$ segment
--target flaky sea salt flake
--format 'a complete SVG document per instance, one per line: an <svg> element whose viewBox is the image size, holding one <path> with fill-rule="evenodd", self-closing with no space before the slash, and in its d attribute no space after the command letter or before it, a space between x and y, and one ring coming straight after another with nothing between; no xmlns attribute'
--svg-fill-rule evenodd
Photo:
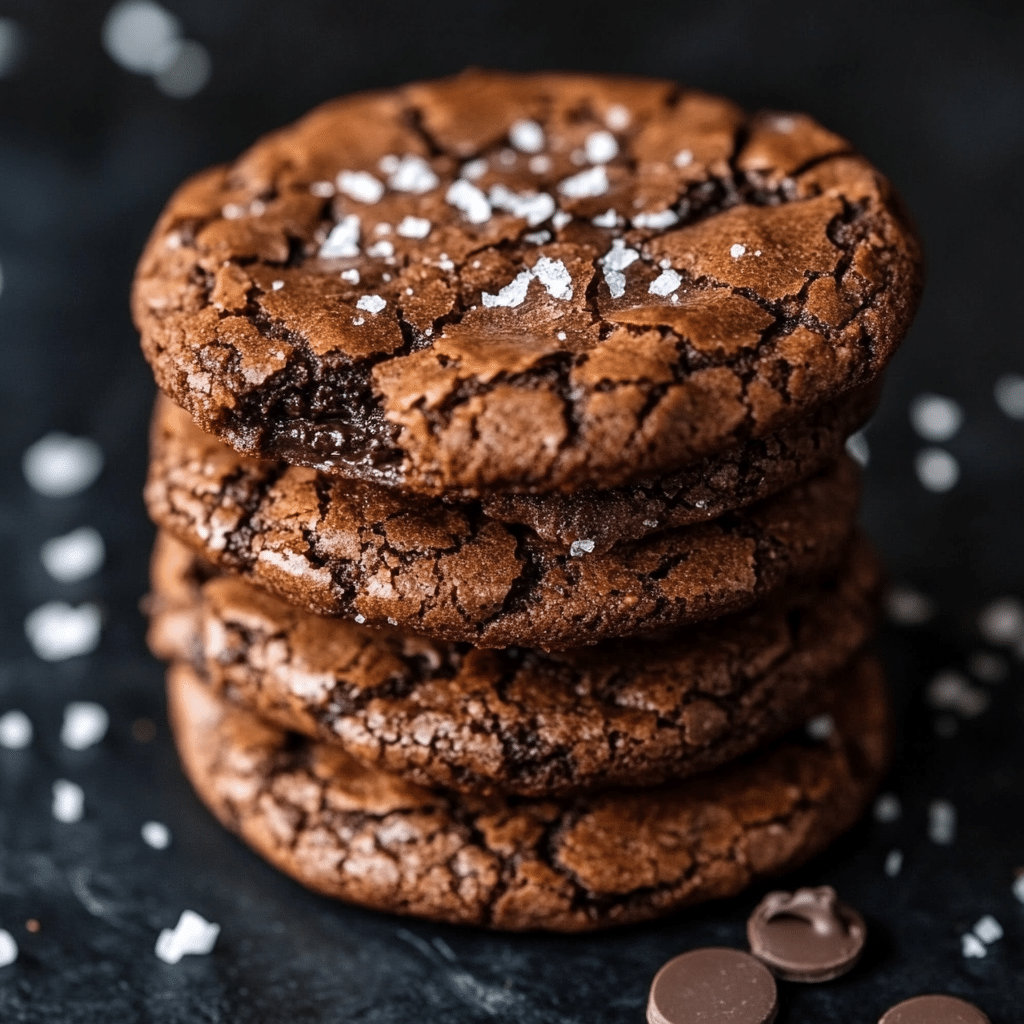
<svg viewBox="0 0 1024 1024"><path fill-rule="evenodd" d="M515 193L502 184L497 184L490 189L489 200L492 206L510 213L514 216L526 220L529 227L533 227L549 219L555 212L556 207L554 199L548 193L540 192Z"/></svg>
<svg viewBox="0 0 1024 1024"><path fill-rule="evenodd" d="M408 238L421 239L428 236L432 226L429 219L406 215L397 227L397 231L398 235Z"/></svg>
<svg viewBox="0 0 1024 1024"><path fill-rule="evenodd" d="M540 258L532 269L534 276L551 296L557 299L570 300L573 296L572 278L563 262L545 256Z"/></svg>
<svg viewBox="0 0 1024 1024"><path fill-rule="evenodd" d="M340 276L342 280L344 280L349 283L356 284L360 282L360 274L358 270L353 268L341 272Z"/></svg>
<svg viewBox="0 0 1024 1024"><path fill-rule="evenodd" d="M640 213L631 218L634 227L641 229L663 230L676 224L679 220L678 214L669 208L658 212Z"/></svg>
<svg viewBox="0 0 1024 1024"><path fill-rule="evenodd" d="M278 291L284 288L285 282L282 280L274 280L272 283L272 291Z"/></svg>
<svg viewBox="0 0 1024 1024"><path fill-rule="evenodd" d="M975 935L971 933L966 933L961 936L961 951L964 958L983 958L987 956L987 950L983 942Z"/></svg>
<svg viewBox="0 0 1024 1024"><path fill-rule="evenodd" d="M213 951L221 927L214 923L208 922L198 914L190 910L184 910L181 915L174 929L163 929L156 942L155 951L157 957L168 964L177 964L184 955L206 955Z"/></svg>
<svg viewBox="0 0 1024 1024"><path fill-rule="evenodd" d="M569 553L571 557L576 558L581 557L594 551L595 545L595 541L591 539L581 539L571 543Z"/></svg>
<svg viewBox="0 0 1024 1024"><path fill-rule="evenodd" d="M676 291L682 283L682 278L677 272L671 269L666 269L649 285L649 293L655 295L664 297Z"/></svg>
<svg viewBox="0 0 1024 1024"><path fill-rule="evenodd" d="M417 155L410 154L402 157L389 175L388 185L396 191L417 194L423 194L437 187L439 183L439 179L427 161Z"/></svg>
<svg viewBox="0 0 1024 1024"><path fill-rule="evenodd" d="M996 918L990 914L986 914L975 923L972 930L975 935L986 945L990 945L1000 940L1004 934L1004 930Z"/></svg>
<svg viewBox="0 0 1024 1024"><path fill-rule="evenodd" d="M946 800L939 799L931 802L928 809L928 835L930 840L937 845L950 845L955 841L957 825L957 812L953 804Z"/></svg>
<svg viewBox="0 0 1024 1024"><path fill-rule="evenodd" d="M23 749L31 744L34 730L31 721L25 713L16 709L12 709L0 716L0 746L6 749L13 750Z"/></svg>
<svg viewBox="0 0 1024 1024"><path fill-rule="evenodd" d="M617 213L613 208L609 208L605 213L593 217L591 223L595 226L605 228L615 228L619 221Z"/></svg>
<svg viewBox="0 0 1024 1024"><path fill-rule="evenodd" d="M47 573L60 583L76 583L92 575L102 566L105 556L105 547L102 537L94 527L83 526L64 535L50 539L41 546L40 559Z"/></svg>
<svg viewBox="0 0 1024 1024"><path fill-rule="evenodd" d="M358 245L361 229L361 222L358 215L351 214L346 216L338 223L334 225L319 251L319 257L323 259L347 258L356 257L359 253Z"/></svg>
<svg viewBox="0 0 1024 1024"><path fill-rule="evenodd" d="M101 448L94 440L84 437L75 437L62 432L50 432L27 448L22 457L22 469L27 482L36 492L49 497L66 497L80 492L92 484L103 468L103 454Z"/></svg>
<svg viewBox="0 0 1024 1024"><path fill-rule="evenodd" d="M584 144L585 153L589 162L600 165L607 163L614 159L618 154L619 149L617 140L609 131L599 130L588 135Z"/></svg>
<svg viewBox="0 0 1024 1024"><path fill-rule="evenodd" d="M163 823L156 821L147 821L141 827L141 836L144 842L150 847L157 850L165 850L171 843L171 834L169 828Z"/></svg>
<svg viewBox="0 0 1024 1024"><path fill-rule="evenodd" d="M744 255L747 251L745 245L738 243L734 243L730 248L729 252L731 257L737 259Z"/></svg>
<svg viewBox="0 0 1024 1024"><path fill-rule="evenodd" d="M934 493L943 493L952 489L958 482L960 475L959 464L954 456L946 450L936 447L929 447L921 450L915 457L914 465L916 474L921 485L927 490Z"/></svg>
<svg viewBox="0 0 1024 1024"><path fill-rule="evenodd" d="M909 413L911 424L916 433L925 440L937 442L946 442L958 433L963 421L963 410L959 403L948 397L930 393L919 394L911 403Z"/></svg>
<svg viewBox="0 0 1024 1024"><path fill-rule="evenodd" d="M569 224L572 219L572 215L566 211L558 210L552 217L552 223L556 230L561 230Z"/></svg>
<svg viewBox="0 0 1024 1024"><path fill-rule="evenodd" d="M597 165L563 180L558 186L559 192L569 198L578 199L596 197L605 194L608 190L609 185L606 171L603 165Z"/></svg>
<svg viewBox="0 0 1024 1024"><path fill-rule="evenodd" d="M480 224L489 220L492 214L491 205L485 195L481 190L466 179L460 178L453 182L449 187L445 195L446 202L462 212L469 222L475 224Z"/></svg>
<svg viewBox="0 0 1024 1024"><path fill-rule="evenodd" d="M103 706L95 702L87 701L76 701L65 705L61 735L61 741L64 746L73 750L83 750L100 742L105 736L109 726L109 714Z"/></svg>
<svg viewBox="0 0 1024 1024"><path fill-rule="evenodd" d="M387 258L393 256L395 251L393 243L385 239L382 239L366 249L366 254L373 258Z"/></svg>
<svg viewBox="0 0 1024 1024"><path fill-rule="evenodd" d="M545 146L545 136L542 126L534 120L523 119L515 122L509 130L509 140L512 146L521 152L531 154L539 153Z"/></svg>
<svg viewBox="0 0 1024 1024"><path fill-rule="evenodd" d="M57 779L52 786L52 815L56 820L66 824L78 823L84 815L84 793L81 787L74 783L63 779Z"/></svg>
<svg viewBox="0 0 1024 1024"><path fill-rule="evenodd" d="M898 876L902 870L904 857L902 851L898 849L892 849L887 855L884 864L883 870L887 877L893 878Z"/></svg>
<svg viewBox="0 0 1024 1024"><path fill-rule="evenodd" d="M533 277L532 271L524 270L517 275L509 284L504 287L495 295L487 293L482 293L482 302L485 308L502 307L514 308L522 304L525 300L528 290L529 284Z"/></svg>
<svg viewBox="0 0 1024 1024"><path fill-rule="evenodd" d="M380 295L372 294L368 294L360 297L356 304L357 309L363 310L375 315L382 311L385 307L387 303Z"/></svg>
<svg viewBox="0 0 1024 1024"><path fill-rule="evenodd" d="M311 183L310 188L310 193L319 198L331 198L335 193L335 187L332 182L324 180Z"/></svg>
<svg viewBox="0 0 1024 1024"><path fill-rule="evenodd" d="M99 645L102 617L99 606L86 602L76 607L63 602L48 602L29 613L24 622L25 633L36 655L46 661L60 661L92 652Z"/></svg>
<svg viewBox="0 0 1024 1024"><path fill-rule="evenodd" d="M365 171L342 170L337 176L336 181L337 189L354 200L367 204L377 203L383 196L385 192L385 185L373 175Z"/></svg>

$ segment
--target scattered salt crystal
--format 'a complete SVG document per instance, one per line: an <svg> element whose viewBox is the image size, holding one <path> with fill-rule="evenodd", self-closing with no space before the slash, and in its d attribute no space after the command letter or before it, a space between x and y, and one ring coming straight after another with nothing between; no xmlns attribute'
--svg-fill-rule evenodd
<svg viewBox="0 0 1024 1024"><path fill-rule="evenodd" d="M588 135L584 144L584 148L588 161L594 164L605 164L612 160L618 155L619 147L616 139L609 131L599 130Z"/></svg>
<svg viewBox="0 0 1024 1024"><path fill-rule="evenodd" d="M429 219L406 215L397 227L397 231L398 235L408 238L421 239L426 237L430 232L432 226Z"/></svg>
<svg viewBox="0 0 1024 1024"><path fill-rule="evenodd" d="M103 706L94 702L72 702L65 706L61 738L63 745L74 750L83 750L100 742L107 732L109 725L109 714Z"/></svg>
<svg viewBox="0 0 1024 1024"><path fill-rule="evenodd" d="M978 627L983 637L989 642L995 644L1014 644L1024 638L1024 605L1018 598L1008 596L993 601L982 609L978 617Z"/></svg>
<svg viewBox="0 0 1024 1024"><path fill-rule="evenodd" d="M166 825L157 821L146 821L141 828L141 835L144 842L153 849L162 850L167 848L171 841L171 833Z"/></svg>
<svg viewBox="0 0 1024 1024"><path fill-rule="evenodd" d="M22 462L23 473L30 486L39 493L49 497L66 497L82 491L95 481L103 467L103 454L99 445L92 439L83 437L74 437L62 432L50 432L28 447L23 455Z"/></svg>
<svg viewBox="0 0 1024 1024"><path fill-rule="evenodd" d="M898 876L902 869L904 857L902 852L898 849L893 849L887 855L884 864L884 872L886 876L892 878Z"/></svg>
<svg viewBox="0 0 1024 1024"><path fill-rule="evenodd" d="M735 243L731 246L729 251L732 258L737 259L744 255L746 252L746 246L740 243Z"/></svg>
<svg viewBox="0 0 1024 1024"><path fill-rule="evenodd" d="M384 173L389 175L395 173L398 169L401 163L397 155L391 154L387 154L378 160L378 168Z"/></svg>
<svg viewBox="0 0 1024 1024"><path fill-rule="evenodd" d="M551 169L552 163L550 157L542 154L531 157L528 163L529 170L533 173L538 175L547 173Z"/></svg>
<svg viewBox="0 0 1024 1024"><path fill-rule="evenodd" d="M648 293L664 297L676 291L682 283L682 278L677 272L671 269L666 269L650 284Z"/></svg>
<svg viewBox="0 0 1024 1024"><path fill-rule="evenodd" d="M336 182L338 190L356 201L368 204L376 203L383 197L385 190L384 184L373 175L365 171L357 171L343 170L337 175Z"/></svg>
<svg viewBox="0 0 1024 1024"><path fill-rule="evenodd" d="M921 449L915 458L915 471L922 486L933 493L943 493L953 488L959 480L960 473L958 461L948 452L936 447Z"/></svg>
<svg viewBox="0 0 1024 1024"><path fill-rule="evenodd" d="M956 838L957 820L956 808L947 800L935 800L930 803L928 810L928 836L931 841L939 845L951 845Z"/></svg>
<svg viewBox="0 0 1024 1024"><path fill-rule="evenodd" d="M961 945L962 955L966 958L983 958L987 956L987 950L984 944L978 937L971 933L967 933L961 936Z"/></svg>
<svg viewBox="0 0 1024 1024"><path fill-rule="evenodd" d="M605 122L609 129L616 131L620 131L626 128L631 122L631 114L628 108L621 104L612 104L605 113Z"/></svg>
<svg viewBox="0 0 1024 1024"><path fill-rule="evenodd" d="M24 626L26 635L36 655L45 661L58 661L89 653L97 647L100 638L101 616L99 608L95 604L87 603L75 607L63 602L49 602L32 611L26 618Z"/></svg>
<svg viewBox="0 0 1024 1024"><path fill-rule="evenodd" d="M461 167L460 176L473 181L485 174L488 168L487 159L479 158L466 163Z"/></svg>
<svg viewBox="0 0 1024 1024"><path fill-rule="evenodd" d="M873 818L880 823L891 823L899 820L902 815L902 808L900 800L894 793L883 793L877 798L873 807Z"/></svg>
<svg viewBox="0 0 1024 1024"><path fill-rule="evenodd" d="M377 314L385 308L387 302L381 296L374 294L372 295L364 295L360 297L356 304L357 309L364 310L373 314Z"/></svg>
<svg viewBox="0 0 1024 1024"><path fill-rule="evenodd" d="M805 729L809 738L818 742L822 742L830 738L833 734L835 730L835 723L833 717L828 714L823 714L810 719L806 724Z"/></svg>
<svg viewBox="0 0 1024 1024"><path fill-rule="evenodd" d="M354 326L362 326L365 322L365 318L361 317L353 318L352 322Z"/></svg>
<svg viewBox="0 0 1024 1024"><path fill-rule="evenodd" d="M272 283L272 291L278 291L284 288L285 282L282 280L274 280Z"/></svg>
<svg viewBox="0 0 1024 1024"><path fill-rule="evenodd" d="M249 213L253 216L258 217L262 216L266 211L266 204L262 200L256 199L249 204Z"/></svg>
<svg viewBox="0 0 1024 1024"><path fill-rule="evenodd" d="M10 933L4 929L0 929L0 969L16 962L19 951L16 941Z"/></svg>
<svg viewBox="0 0 1024 1024"><path fill-rule="evenodd" d="M310 193L315 196L321 198L331 198L335 193L335 188L333 183L329 181L317 181L310 184Z"/></svg>
<svg viewBox="0 0 1024 1024"><path fill-rule="evenodd" d="M387 619L388 623L393 626L397 626L398 624L397 620L394 618L389 616Z"/></svg>
<svg viewBox="0 0 1024 1024"><path fill-rule="evenodd" d="M618 217L614 208L610 208L604 213L596 216L592 218L591 223L595 226L606 228L614 228L618 223Z"/></svg>
<svg viewBox="0 0 1024 1024"><path fill-rule="evenodd" d="M595 197L605 194L608 190L609 185L606 171L603 165L597 165L563 180L558 186L559 192L569 198L576 199Z"/></svg>
<svg viewBox="0 0 1024 1024"><path fill-rule="evenodd" d="M985 691L973 686L966 676L953 669L944 669L935 675L928 685L925 695L928 705L936 709L953 710L968 718L973 718L983 713L989 706L989 696Z"/></svg>
<svg viewBox="0 0 1024 1024"><path fill-rule="evenodd" d="M41 546L40 557L44 568L51 577L61 583L73 583L88 578L100 568L105 556L105 546L101 535L92 527L84 526L64 535L48 540Z"/></svg>
<svg viewBox="0 0 1024 1024"><path fill-rule="evenodd" d="M319 251L320 258L328 259L337 258L350 258L359 255L358 243L361 229L360 218L354 214L350 214L334 226Z"/></svg>
<svg viewBox="0 0 1024 1024"><path fill-rule="evenodd" d="M460 210L472 224L477 224L483 223L490 219L492 213L491 206L486 196L480 189L464 178L460 178L453 182L447 191L445 198L447 203Z"/></svg>
<svg viewBox="0 0 1024 1024"><path fill-rule="evenodd" d="M487 293L482 293L482 302L485 308L502 307L514 308L522 304L527 295L529 284L533 277L532 271L524 270L517 275L509 284L504 287L495 295Z"/></svg>
<svg viewBox="0 0 1024 1024"><path fill-rule="evenodd" d="M396 191L418 194L423 194L437 187L439 180L437 176L426 160L416 155L407 155L400 158L389 175L388 185Z"/></svg>
<svg viewBox="0 0 1024 1024"><path fill-rule="evenodd" d="M640 213L631 218L634 228L662 230L672 226L679 221L678 214L669 208L658 212Z"/></svg>
<svg viewBox="0 0 1024 1024"><path fill-rule="evenodd" d="M954 400L937 394L925 393L916 397L910 405L909 414L913 428L920 437L929 441L942 442L950 440L960 429L963 419L963 408Z"/></svg>
<svg viewBox="0 0 1024 1024"><path fill-rule="evenodd" d="M870 458L870 449L866 438L863 432L859 431L849 436L845 443L845 447L846 451L862 468L868 465Z"/></svg>
<svg viewBox="0 0 1024 1024"><path fill-rule="evenodd" d="M526 220L529 226L533 227L549 219L555 212L556 207L553 197L543 192L516 193L501 184L497 184L491 188L489 195L490 204L515 216Z"/></svg>
<svg viewBox="0 0 1024 1024"><path fill-rule="evenodd" d="M573 298L572 278L563 262L543 256L537 262L532 269L534 276L551 296L558 299L567 300Z"/></svg>
<svg viewBox="0 0 1024 1024"><path fill-rule="evenodd" d="M572 215L565 211L559 210L552 217L552 223L556 230L561 230L569 224L572 219Z"/></svg>
<svg viewBox="0 0 1024 1024"><path fill-rule="evenodd" d="M174 929L163 929L156 942L155 951L157 957L168 964L177 964L184 955L207 955L212 951L220 931L218 924L208 922L198 914L190 910L184 910L181 915Z"/></svg>
<svg viewBox="0 0 1024 1024"><path fill-rule="evenodd" d="M393 243L385 239L382 239L366 249L366 254L373 258L387 258L393 256L395 251Z"/></svg>
<svg viewBox="0 0 1024 1024"><path fill-rule="evenodd" d="M523 237L526 242L536 245L543 245L550 241L552 237L549 231L542 230L537 232L527 232Z"/></svg>
<svg viewBox="0 0 1024 1024"><path fill-rule="evenodd" d="M240 204L234 203L229 203L222 206L221 213L224 219L231 220L242 218L246 212L246 208Z"/></svg>
<svg viewBox="0 0 1024 1024"><path fill-rule="evenodd" d="M923 625L935 616L934 602L925 595L906 585L895 585L886 592L883 602L887 614L891 621L900 625Z"/></svg>
<svg viewBox="0 0 1024 1024"><path fill-rule="evenodd" d="M998 377L994 387L995 401L1002 412L1007 416L1013 419L1024 419L1024 377L1012 373Z"/></svg>
<svg viewBox="0 0 1024 1024"><path fill-rule="evenodd" d="M10 750L23 749L31 743L33 736L33 727L31 721L24 712L15 709L7 712L0 716L0 746Z"/></svg>
<svg viewBox="0 0 1024 1024"><path fill-rule="evenodd" d="M583 539L572 542L569 552L571 557L577 558L589 553L593 552L595 545L595 541L591 539Z"/></svg>
<svg viewBox="0 0 1024 1024"><path fill-rule="evenodd" d="M539 153L545 146L545 136L542 126L534 120L519 120L512 125L509 131L509 140L512 146L522 152L532 154Z"/></svg>
<svg viewBox="0 0 1024 1024"><path fill-rule="evenodd" d="M52 784L52 814L55 819L63 823L71 824L80 821L84 814L84 793L80 786L67 780L59 779Z"/></svg>
<svg viewBox="0 0 1024 1024"><path fill-rule="evenodd" d="M673 162L677 168L682 168L690 165L693 160L693 154L691 150L687 149L684 149L679 152L676 155Z"/></svg>
<svg viewBox="0 0 1024 1024"><path fill-rule="evenodd" d="M986 651L977 651L968 658L967 665L968 670L975 678L988 683L998 683L1006 679L1009 673L1009 663L1003 656Z"/></svg>
<svg viewBox="0 0 1024 1024"><path fill-rule="evenodd" d="M640 255L638 251L627 247L621 238L617 238L612 241L612 247L599 261L604 268L620 271L625 269L638 259Z"/></svg>
<svg viewBox="0 0 1024 1024"><path fill-rule="evenodd" d="M989 945L1001 939L1004 934L1003 928L995 917L989 914L979 919L973 927L972 931L984 944Z"/></svg>
<svg viewBox="0 0 1024 1024"><path fill-rule="evenodd" d="M559 331L556 335L557 339L561 341L565 341L567 339L567 335L565 331Z"/></svg>
<svg viewBox="0 0 1024 1024"><path fill-rule="evenodd" d="M353 268L341 272L340 277L347 282L354 284L359 283L360 279L360 274L358 270Z"/></svg>
<svg viewBox="0 0 1024 1024"><path fill-rule="evenodd" d="M359 624L363 624L366 620L364 615L358 614L354 617L354 621Z"/></svg>
<svg viewBox="0 0 1024 1024"><path fill-rule="evenodd" d="M1020 903L1024 904L1024 873L1017 875L1017 876L1012 884L1011 890L1014 896Z"/></svg>

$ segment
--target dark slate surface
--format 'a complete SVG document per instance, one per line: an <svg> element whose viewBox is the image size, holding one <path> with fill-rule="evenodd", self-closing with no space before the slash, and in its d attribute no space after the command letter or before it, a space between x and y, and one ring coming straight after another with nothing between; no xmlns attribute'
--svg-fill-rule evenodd
<svg viewBox="0 0 1024 1024"><path fill-rule="evenodd" d="M605 5L559 2L363 3L167 0L185 30L212 54L213 78L196 98L175 101L116 65L100 47L100 27L108 5L87 0L0 2L23 30L21 67L0 82L0 366L0 575L0 711L22 707L36 724L30 750L0 750L0 923L20 944L19 960L0 970L0 1020L32 1022L395 1021L640 1022L649 979L667 957L701 943L743 944L743 922L758 893L651 925L594 937L510 937L394 919L315 898L264 865L206 816L180 775L164 720L160 668L145 652L137 609L152 532L139 501L152 384L125 312L128 280L146 231L173 185L188 172L235 153L255 136L335 93L453 71L468 63L521 68L560 67L660 74L729 94L748 105L807 109L855 141L896 180L920 224L930 256L930 286L918 321L892 369L882 408L870 429L865 520L897 579L910 581L938 601L939 617L916 631L889 627L882 644L898 696L903 730L890 787L904 802L905 816L895 824L864 823L826 857L800 871L794 883L832 882L865 913L872 930L868 956L851 977L821 987L783 986L782 1024L872 1021L897 999L928 990L956 992L979 1003L997 1024L1019 1020L1024 997L1024 908L1010 894L1015 870L1024 863L1021 665L991 691L992 709L941 740L920 694L929 677L983 647L974 623L979 606L1000 595L1024 593L1024 427L996 409L991 388L999 373L1024 372L1019 299L1024 212L1018 178L1024 155L1024 18L1017 4L866 2L840 9L818 2ZM20 476L21 451L53 428L89 435L102 444L108 466L84 494L61 500L36 496ZM961 462L961 482L949 494L930 494L915 479L907 403L922 390L951 395L966 409L965 427L946 447ZM23 617L45 600L99 601L107 616L96 654L50 665L34 657L23 635ZM50 581L37 558L41 542L85 523L102 530L109 556L99 575L71 587ZM215 952L168 967L153 956L154 939L187 907L223 925ZM112 727L102 745L76 754L58 742L62 707L70 699L98 699L111 711ZM86 819L68 826L50 818L50 783L61 776L78 782L86 793ZM964 959L959 938L984 912L994 914L1007 932L984 959ZM950 799L960 812L957 841L945 848L926 838L927 804ZM138 828L148 818L167 822L175 841L164 853L144 846ZM881 865L895 847L905 852L903 873L890 880ZM157 723L151 743L132 738L139 718Z"/></svg>

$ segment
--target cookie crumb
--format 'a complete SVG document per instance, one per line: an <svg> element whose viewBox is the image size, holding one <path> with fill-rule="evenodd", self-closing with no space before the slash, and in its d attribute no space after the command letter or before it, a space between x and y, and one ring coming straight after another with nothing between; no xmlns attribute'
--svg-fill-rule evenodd
<svg viewBox="0 0 1024 1024"><path fill-rule="evenodd" d="M41 929L41 923L36 919L30 918L25 921L25 929L29 932L33 934L39 933Z"/></svg>
<svg viewBox="0 0 1024 1024"><path fill-rule="evenodd" d="M73 750L83 750L100 742L105 736L109 726L109 714L103 706L94 702L72 702L65 706L61 738L62 745Z"/></svg>
<svg viewBox="0 0 1024 1024"><path fill-rule="evenodd" d="M79 822L84 817L84 792L81 787L74 783L63 779L57 779L52 786L52 814L55 819L63 823L71 824Z"/></svg>
<svg viewBox="0 0 1024 1024"><path fill-rule="evenodd" d="M31 744L34 730L31 721L25 713L17 709L13 709L0 716L0 746L10 750L24 749Z"/></svg>
<svg viewBox="0 0 1024 1024"><path fill-rule="evenodd" d="M155 821L147 821L142 825L140 830L143 841L150 847L157 850L165 850L171 843L171 832L165 824Z"/></svg>
<svg viewBox="0 0 1024 1024"><path fill-rule="evenodd" d="M174 929L163 929L158 937L155 948L155 955L167 964L177 964L184 955L207 955L212 951L220 931L220 925L208 922L198 914L190 910L184 910L181 915Z"/></svg>

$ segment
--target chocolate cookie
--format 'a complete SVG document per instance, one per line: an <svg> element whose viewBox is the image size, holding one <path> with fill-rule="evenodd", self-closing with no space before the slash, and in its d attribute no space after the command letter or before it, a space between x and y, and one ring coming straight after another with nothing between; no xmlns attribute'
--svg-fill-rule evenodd
<svg viewBox="0 0 1024 1024"><path fill-rule="evenodd" d="M921 288L920 247L888 182L841 139L802 114L745 114L728 101L655 80L469 72L451 79L335 100L260 141L234 163L200 173L173 195L137 268L132 310L159 384L203 426L242 453L428 492L546 491L616 486L659 475L804 419L819 406L877 378L909 326Z"/></svg>
<svg viewBox="0 0 1024 1024"><path fill-rule="evenodd" d="M712 522L661 532L602 551L582 540L569 547L544 541L528 529L488 518L478 504L455 506L361 481L333 479L312 469L246 459L194 427L185 413L166 401L157 405L146 503L155 522L220 566L247 577L293 603L320 613L346 616L374 625L399 625L406 631L488 647L516 645L561 649L675 627L742 609L793 578L832 568L838 563L852 528L858 493L856 468L847 457L820 474L747 509L731 512Z"/></svg>
<svg viewBox="0 0 1024 1024"><path fill-rule="evenodd" d="M860 815L885 767L890 722L881 671L875 661L862 657L839 684L830 711L837 725L828 739L815 743L801 733L756 756L671 786L640 791L623 790L563 800L465 796L426 789L355 761L337 746L294 736L215 696L190 666L178 665L169 674L169 714L185 769L203 800L220 819L270 862L314 890L371 907L429 918L513 930L542 928L572 932L647 919L702 900L733 895L755 878L787 870L821 850Z"/></svg>
<svg viewBox="0 0 1024 1024"><path fill-rule="evenodd" d="M867 543L858 541L837 578L781 595L770 604L661 641L612 642L560 655L525 649L479 650L311 615L230 576L212 577L190 550L161 533L153 556L150 643L158 657L198 663L215 690L274 724L342 747L357 759L417 782L465 792L552 796L614 785L645 786L708 770L764 744L820 712L830 695L826 682L868 641L874 622L879 570Z"/></svg>

